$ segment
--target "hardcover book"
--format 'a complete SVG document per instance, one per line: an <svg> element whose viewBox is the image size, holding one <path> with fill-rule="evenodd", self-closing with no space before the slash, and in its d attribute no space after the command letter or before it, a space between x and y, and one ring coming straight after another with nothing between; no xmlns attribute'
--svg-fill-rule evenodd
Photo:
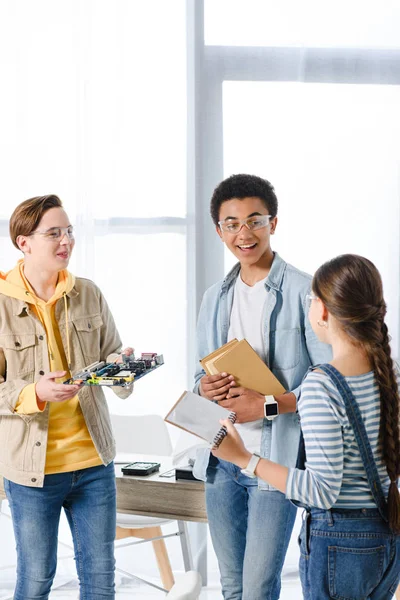
<svg viewBox="0 0 400 600"><path fill-rule="evenodd" d="M286 391L279 381L250 345L245 339L239 341L235 338L229 342L205 357L200 361L206 373L209 375L225 372L235 377L236 386L252 389L264 395L278 395L282 394Z"/></svg>

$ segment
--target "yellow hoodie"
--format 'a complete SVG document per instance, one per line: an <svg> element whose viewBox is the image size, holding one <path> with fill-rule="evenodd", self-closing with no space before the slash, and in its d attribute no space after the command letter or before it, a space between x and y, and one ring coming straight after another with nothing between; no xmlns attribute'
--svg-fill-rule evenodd
<svg viewBox="0 0 400 600"><path fill-rule="evenodd" d="M45 470L45 474L51 474L78 470L102 464L87 428L81 409L78 395L67 401L50 403L48 437ZM34 312L46 331L50 367L51 371L66 371L66 375L61 381L68 379L71 375L69 371L69 365L70 359L66 357L55 315L55 303L64 296L67 317L66 294L74 287L75 277L66 270L60 272L54 294L47 302L37 297L34 291L25 277L23 267L24 263L21 259L14 269L7 273L0 273L0 292L8 296L23 300L31 304ZM15 409L18 414L33 414L45 409L46 403L36 399L35 384L28 384L22 391Z"/></svg>

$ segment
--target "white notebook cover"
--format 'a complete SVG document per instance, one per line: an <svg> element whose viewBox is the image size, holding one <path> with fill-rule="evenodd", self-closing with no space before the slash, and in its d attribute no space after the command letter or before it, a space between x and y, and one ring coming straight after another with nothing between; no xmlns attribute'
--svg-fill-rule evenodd
<svg viewBox="0 0 400 600"><path fill-rule="evenodd" d="M185 391L174 406L166 416L165 421L193 434L205 440L211 444L215 444L221 434L222 427L218 420L228 418L233 422L237 419L234 412L230 411L207 399L192 392Z"/></svg>

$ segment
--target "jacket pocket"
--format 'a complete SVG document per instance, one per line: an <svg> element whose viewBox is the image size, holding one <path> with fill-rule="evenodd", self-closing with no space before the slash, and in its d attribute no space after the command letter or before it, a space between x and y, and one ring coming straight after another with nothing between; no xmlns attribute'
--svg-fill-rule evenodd
<svg viewBox="0 0 400 600"><path fill-rule="evenodd" d="M0 334L0 345L3 349L6 361L6 380L19 378L23 378L23 376L34 372L35 358L36 334Z"/></svg>
<svg viewBox="0 0 400 600"><path fill-rule="evenodd" d="M274 349L274 353L272 365L273 369L282 370L287 370L295 368L298 364L300 360L300 328L294 328L292 329L279 329L271 332L271 345Z"/></svg>
<svg viewBox="0 0 400 600"><path fill-rule="evenodd" d="M73 323L84 358L87 364L96 361L100 359L101 328L103 323L100 313L91 316L76 318Z"/></svg>

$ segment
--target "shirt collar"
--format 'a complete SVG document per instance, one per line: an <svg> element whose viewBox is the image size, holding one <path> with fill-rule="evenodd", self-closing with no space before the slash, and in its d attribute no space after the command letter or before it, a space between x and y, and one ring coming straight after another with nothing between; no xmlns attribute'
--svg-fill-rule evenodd
<svg viewBox="0 0 400 600"><path fill-rule="evenodd" d="M286 266L286 262L281 258L277 252L274 252L274 258L268 275L266 279L266 285L278 291L280 289L282 282ZM240 263L236 263L229 273L225 277L221 288L221 292L224 292L229 289L231 285L235 282L239 274L240 270Z"/></svg>

